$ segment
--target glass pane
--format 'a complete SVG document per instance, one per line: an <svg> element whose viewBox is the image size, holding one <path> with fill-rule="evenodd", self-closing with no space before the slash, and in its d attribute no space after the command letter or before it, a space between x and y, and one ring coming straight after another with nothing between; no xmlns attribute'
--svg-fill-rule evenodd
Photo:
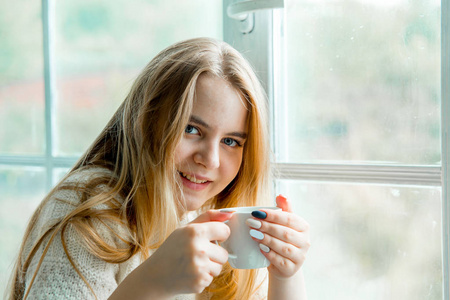
<svg viewBox="0 0 450 300"><path fill-rule="evenodd" d="M222 39L222 1L215 0L187 1L164 0L154 1L95 1L84 0L80 1L55 1L55 55L57 98L56 147L55 152L59 155L78 155L84 151L101 131L126 95L135 77L154 56L165 47L177 41L198 36L208 36Z"/></svg>
<svg viewBox="0 0 450 300"><path fill-rule="evenodd" d="M307 220L311 227L311 246L305 265L305 274L309 298L341 300L357 299L372 300L405 300L442 299L441 234L441 188L433 188L363 185L349 185L312 183L284 180L278 182L278 190L291 198L295 212Z"/></svg>
<svg viewBox="0 0 450 300"><path fill-rule="evenodd" d="M67 175L71 168L56 168L54 169L53 170L53 182L52 186L56 186L63 178L63 177Z"/></svg>
<svg viewBox="0 0 450 300"><path fill-rule="evenodd" d="M42 168L32 167L20 167L0 166L0 233L0 295L4 295L5 289L12 271L14 261L18 253L25 229L30 217L44 196L45 192L46 171Z"/></svg>
<svg viewBox="0 0 450 300"><path fill-rule="evenodd" d="M415 1L396 0L392 1L302 1L288 0L286 4L285 15L286 75L286 97L287 107L282 108L278 118L280 132L286 132L286 136L279 146L285 152L280 154L279 160L287 162L315 162L416 164L439 165L440 158L440 1L419 0Z"/></svg>
<svg viewBox="0 0 450 300"><path fill-rule="evenodd" d="M16 1L0 1L0 129L0 154L42 154L45 150L44 105L43 60L41 13L41 1L29 1L20 0Z"/></svg>

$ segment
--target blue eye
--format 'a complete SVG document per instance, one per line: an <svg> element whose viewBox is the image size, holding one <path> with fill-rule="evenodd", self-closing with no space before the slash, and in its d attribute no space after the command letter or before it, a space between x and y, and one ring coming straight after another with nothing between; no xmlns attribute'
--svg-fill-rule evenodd
<svg viewBox="0 0 450 300"><path fill-rule="evenodd" d="M192 134L196 134L198 133L198 129L191 125L187 125L185 129L185 133Z"/></svg>
<svg viewBox="0 0 450 300"><path fill-rule="evenodd" d="M235 139L229 138L224 138L223 141L224 144L231 147L241 146Z"/></svg>

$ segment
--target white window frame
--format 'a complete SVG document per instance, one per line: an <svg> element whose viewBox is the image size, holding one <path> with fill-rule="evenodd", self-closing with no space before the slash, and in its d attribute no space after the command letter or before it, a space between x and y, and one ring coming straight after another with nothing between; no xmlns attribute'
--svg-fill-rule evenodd
<svg viewBox="0 0 450 300"><path fill-rule="evenodd" d="M420 185L436 187L442 187L442 213L443 299L450 299L450 184L449 179L450 163L450 13L450 0L441 0L441 102L442 166L389 166L359 165L285 164L273 164L279 171L279 177L285 179L338 182L355 182L395 184L404 185ZM59 168L70 168L76 161L78 157L59 157L55 155L54 146L55 127L54 96L54 77L52 55L52 25L53 8L51 0L42 0L43 47L44 53L45 113L46 149L44 155L38 156L0 155L0 165L5 165L23 167L41 167L46 169L46 186L48 191L55 183L54 169ZM270 10L266 10L254 12L254 29L249 33L243 34L239 31L242 25L237 20L231 19L227 16L227 7L236 0L223 0L224 40L242 52L256 68L258 75L266 89L272 114L275 113L273 80L274 76L273 54L277 51L273 42L273 15ZM272 145L276 145L275 140L277 136L271 135ZM272 122L270 131L275 132L276 125ZM278 149L273 149L276 154Z"/></svg>
<svg viewBox="0 0 450 300"><path fill-rule="evenodd" d="M414 186L442 187L442 269L443 299L450 299L450 185L449 181L450 163L450 23L450 0L441 0L441 119L441 128L442 138L441 142L442 162L441 166L373 165L323 164L311 164L273 163L273 167L277 169L278 179L286 179L308 181L359 183ZM271 110L271 142L276 157L284 156L276 148L278 138L277 133L282 132L280 125L274 123L274 116L278 114L277 109L284 109L275 104L276 101L283 101L283 99L274 99L279 93L274 93L274 80L281 80L273 63L276 58L272 54L280 52L273 30L274 15L271 10L263 10L254 12L254 29L249 33L242 34L242 21L229 18L227 12L229 5L241 1L237 0L223 0L224 40L232 45L244 55L251 62L266 89Z"/></svg>
<svg viewBox="0 0 450 300"><path fill-rule="evenodd" d="M443 237L442 241L443 247L443 271L444 299L450 299L450 211L450 185L449 181L450 169L450 141L449 137L450 129L450 0L442 0L441 3L441 86L441 128L442 138L441 142L442 152L442 201L442 231Z"/></svg>
<svg viewBox="0 0 450 300"><path fill-rule="evenodd" d="M46 177L46 190L50 190L58 179L54 171L58 168L70 168L77 161L78 157L72 156L63 156L59 157L55 155L54 147L55 129L55 118L54 93L55 87L53 61L52 48L53 35L52 26L54 13L53 0L42 0L42 20L44 75L45 99L44 105L45 117L45 151L43 155L0 155L0 165L5 165L19 167L41 167L45 169Z"/></svg>

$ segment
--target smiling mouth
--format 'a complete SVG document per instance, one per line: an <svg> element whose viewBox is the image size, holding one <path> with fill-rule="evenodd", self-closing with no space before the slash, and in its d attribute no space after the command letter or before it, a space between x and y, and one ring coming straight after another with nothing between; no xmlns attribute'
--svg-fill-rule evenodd
<svg viewBox="0 0 450 300"><path fill-rule="evenodd" d="M179 172L181 176L194 183L200 184L208 182L208 180L200 180L195 178L195 176L192 176L188 174L181 172Z"/></svg>

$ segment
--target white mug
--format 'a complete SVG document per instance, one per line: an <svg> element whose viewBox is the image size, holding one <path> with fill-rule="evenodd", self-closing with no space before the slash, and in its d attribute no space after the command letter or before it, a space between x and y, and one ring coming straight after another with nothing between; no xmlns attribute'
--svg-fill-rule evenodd
<svg viewBox="0 0 450 300"><path fill-rule="evenodd" d="M238 207L219 209L223 212L233 212L231 219L224 222L230 227L231 233L228 239L219 244L227 250L229 254L228 261L231 266L236 269L250 269L263 268L269 266L270 263L260 251L259 243L253 240L250 234L251 228L246 224L246 220L252 217L251 212L263 209L282 210L277 207L268 207L254 206L252 207Z"/></svg>

